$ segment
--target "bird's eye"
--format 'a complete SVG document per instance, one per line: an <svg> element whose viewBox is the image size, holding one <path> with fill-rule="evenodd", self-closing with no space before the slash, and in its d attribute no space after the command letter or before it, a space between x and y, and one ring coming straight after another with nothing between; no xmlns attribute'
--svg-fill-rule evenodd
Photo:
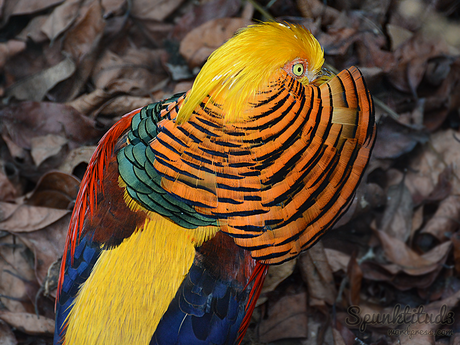
<svg viewBox="0 0 460 345"><path fill-rule="evenodd" d="M292 71L295 76L299 76L299 77L303 75L304 71L304 67L302 63L297 63L292 67Z"/></svg>

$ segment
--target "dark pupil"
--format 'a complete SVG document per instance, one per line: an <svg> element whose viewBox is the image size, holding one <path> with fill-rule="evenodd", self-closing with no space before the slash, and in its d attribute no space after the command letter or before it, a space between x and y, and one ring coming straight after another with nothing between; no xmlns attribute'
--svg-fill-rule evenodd
<svg viewBox="0 0 460 345"><path fill-rule="evenodd" d="M299 66L298 65L296 69L298 70L295 72L300 73L301 71L301 67Z"/></svg>

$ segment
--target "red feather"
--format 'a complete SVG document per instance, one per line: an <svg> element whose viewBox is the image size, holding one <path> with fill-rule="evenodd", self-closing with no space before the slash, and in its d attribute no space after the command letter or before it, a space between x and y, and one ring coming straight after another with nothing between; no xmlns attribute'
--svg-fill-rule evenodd
<svg viewBox="0 0 460 345"><path fill-rule="evenodd" d="M79 242L81 235L86 213L89 211L91 220L97 207L97 196L98 192L103 190L102 185L104 168L111 157L115 146L121 135L130 127L132 118L135 114L139 113L140 109L136 109L122 117L101 139L89 163L85 174L81 182L81 186L78 194L72 214L66 241L60 269L60 277L58 283L56 301L59 301L59 293L62 287L68 251L70 247L71 260L73 260L75 249Z"/></svg>
<svg viewBox="0 0 460 345"><path fill-rule="evenodd" d="M252 315L258 299L262 290L263 285L269 266L261 263L257 262L256 266L245 288L252 282L255 282L250 293L248 301L246 307L246 313L241 324L237 341L239 345L242 341L249 325L250 321Z"/></svg>

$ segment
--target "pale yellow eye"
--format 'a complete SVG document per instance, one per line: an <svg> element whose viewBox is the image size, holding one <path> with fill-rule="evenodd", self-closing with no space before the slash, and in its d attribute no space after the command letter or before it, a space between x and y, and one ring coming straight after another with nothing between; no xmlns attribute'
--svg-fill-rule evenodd
<svg viewBox="0 0 460 345"><path fill-rule="evenodd" d="M303 75L304 71L304 67L302 63L297 63L299 64L295 64L292 68L292 71L294 75L299 77Z"/></svg>

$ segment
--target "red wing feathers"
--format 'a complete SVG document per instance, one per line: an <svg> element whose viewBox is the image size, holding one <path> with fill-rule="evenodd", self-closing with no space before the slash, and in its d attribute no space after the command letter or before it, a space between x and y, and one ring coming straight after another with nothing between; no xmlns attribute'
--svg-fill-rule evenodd
<svg viewBox="0 0 460 345"><path fill-rule="evenodd" d="M66 259L70 248L70 254L71 260L74 256L75 248L81 238L83 226L86 218L91 219L94 215L97 209L98 202L97 195L102 190L102 182L104 178L104 169L113 155L114 148L122 134L130 127L132 117L140 111L140 108L127 114L110 129L102 138L88 165L86 172L81 183L81 185L72 214L61 265L60 276L58 283L57 295L56 302L59 298L59 292L62 286L64 275Z"/></svg>

